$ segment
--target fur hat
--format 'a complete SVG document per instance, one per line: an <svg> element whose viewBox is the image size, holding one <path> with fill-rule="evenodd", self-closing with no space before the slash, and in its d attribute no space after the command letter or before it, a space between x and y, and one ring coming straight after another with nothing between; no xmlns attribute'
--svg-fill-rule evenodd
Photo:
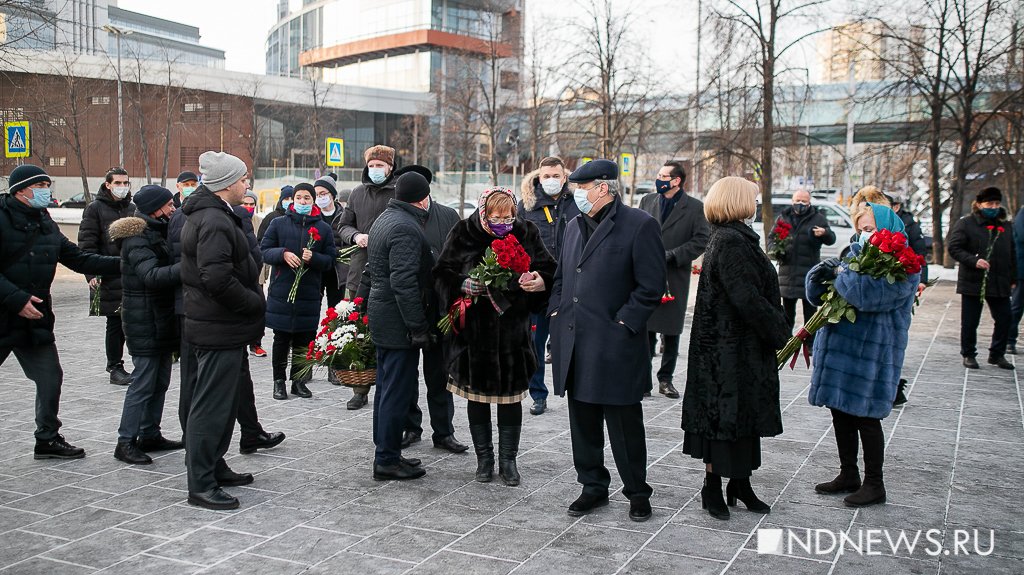
<svg viewBox="0 0 1024 575"><path fill-rule="evenodd" d="M374 145L366 150L364 153L364 162L368 164L371 160L380 160L394 167L395 153L394 148L382 145Z"/></svg>
<svg viewBox="0 0 1024 575"><path fill-rule="evenodd" d="M976 199L977 203L983 203L993 201L1002 202L1002 194L1000 189L995 187L988 187L978 192Z"/></svg>

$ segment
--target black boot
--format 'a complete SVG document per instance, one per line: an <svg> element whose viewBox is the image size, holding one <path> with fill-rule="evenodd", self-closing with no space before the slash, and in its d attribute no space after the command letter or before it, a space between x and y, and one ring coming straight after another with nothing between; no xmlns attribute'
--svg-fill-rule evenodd
<svg viewBox="0 0 1024 575"><path fill-rule="evenodd" d="M759 499L753 491L749 477L744 478L731 478L726 489L727 502L728 506L735 506L737 499L743 502L749 511L768 514L771 510L771 507Z"/></svg>
<svg viewBox="0 0 1024 575"><path fill-rule="evenodd" d="M517 468L516 459L518 453L521 435L521 426L498 426L499 442L499 475L507 486L518 486L521 478Z"/></svg>
<svg viewBox="0 0 1024 575"><path fill-rule="evenodd" d="M884 446L884 434L882 430L880 420L864 418L860 418L859 424L861 443L863 444L865 473L863 483L859 490L843 499L848 507L863 507L886 502L886 493L883 480Z"/></svg>
<svg viewBox="0 0 1024 575"><path fill-rule="evenodd" d="M730 517L730 513L722 494L721 476L710 472L706 472L705 480L701 492L702 508L707 510L712 517L723 520L728 520Z"/></svg>
<svg viewBox="0 0 1024 575"><path fill-rule="evenodd" d="M306 382L309 380L302 379L302 380L292 380L291 393L294 395L304 398L311 398L312 394L306 386Z"/></svg>
<svg viewBox="0 0 1024 575"><path fill-rule="evenodd" d="M114 452L114 457L119 460L131 464L151 464L153 459L136 446L134 441L119 440Z"/></svg>
<svg viewBox="0 0 1024 575"><path fill-rule="evenodd" d="M492 429L490 424L475 424L470 426L470 432L477 458L478 464L475 477L476 481L485 483L492 481L495 461L492 439Z"/></svg>
<svg viewBox="0 0 1024 575"><path fill-rule="evenodd" d="M288 398L285 380L275 380L274 385L273 398L277 400L284 400Z"/></svg>
<svg viewBox="0 0 1024 575"><path fill-rule="evenodd" d="M851 421L852 416L833 410L833 425L841 467L839 475L831 481L820 483L815 486L815 492L823 494L853 493L861 487L861 483L858 465L858 433L856 424Z"/></svg>
<svg viewBox="0 0 1024 575"><path fill-rule="evenodd" d="M906 385L908 384L907 380L901 378L898 384L897 393L893 402L893 406L898 406L907 403L908 400L905 394Z"/></svg>

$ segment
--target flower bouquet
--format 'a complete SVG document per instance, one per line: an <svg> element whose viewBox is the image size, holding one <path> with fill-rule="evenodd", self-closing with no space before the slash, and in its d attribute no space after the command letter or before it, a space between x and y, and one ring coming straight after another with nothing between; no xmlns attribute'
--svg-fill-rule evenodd
<svg viewBox="0 0 1024 575"><path fill-rule="evenodd" d="M294 303L297 297L297 292L302 278L308 270L304 261L301 266L295 270L295 278L289 292L287 299L287 303ZM316 242L321 240L321 237L315 226L311 226L308 230L308 240L306 248L312 250Z"/></svg>
<svg viewBox="0 0 1024 575"><path fill-rule="evenodd" d="M469 278L488 287L488 297L491 297L489 288L504 289L512 279L528 272L531 262L530 257L514 235L509 234L503 238L495 239L485 251L483 261L470 271ZM474 297L464 296L457 299L450 307L447 313L437 324L443 334L456 333L465 327L465 313L475 301Z"/></svg>
<svg viewBox="0 0 1024 575"><path fill-rule="evenodd" d="M363 303L363 299L358 297L353 300L342 300L336 307L327 309L316 336L310 343L305 356L298 356L293 360L303 366L298 375L302 378L316 366L323 366L334 370L343 384L351 386L360 385L370 385L375 381L376 371L376 352L368 327L368 316L359 312L358 308Z"/></svg>
<svg viewBox="0 0 1024 575"><path fill-rule="evenodd" d="M348 247L344 248L338 250L338 256L335 260L339 263L345 264L349 264L353 255L361 248L357 245L353 245Z"/></svg>
<svg viewBox="0 0 1024 575"><path fill-rule="evenodd" d="M777 221L769 237L769 250L768 255L773 259L781 263L785 257L789 243L789 237L792 232L792 225L780 218Z"/></svg>
<svg viewBox="0 0 1024 575"><path fill-rule="evenodd" d="M90 302L89 316L101 316L101 290L102 280L98 276L96 279L96 286L92 291Z"/></svg>
<svg viewBox="0 0 1024 575"><path fill-rule="evenodd" d="M693 264L691 268L691 271L692 275L700 275L702 272L702 266L701 266L697 264Z"/></svg>
<svg viewBox="0 0 1024 575"><path fill-rule="evenodd" d="M924 258L913 251L907 244L907 239L904 234L883 229L872 235L869 242L858 254L847 261L847 266L850 271L871 276L876 279L885 278L889 284L907 280L908 276L920 272L925 262ZM852 323L856 321L856 309L839 294L833 285L830 285L822 297L822 305L817 311L777 354L777 360L780 370L788 360L791 368L795 367L798 352L802 349L806 364L810 366L810 350L807 349L806 340L827 323L836 324L844 320Z"/></svg>
<svg viewBox="0 0 1024 575"><path fill-rule="evenodd" d="M986 254L984 259L989 262L991 262L991 256L996 243L1001 235L1005 230L1003 226L987 225L986 228L988 230L989 238ZM984 269L983 279L980 291L980 297L983 302L986 296L989 274L991 267Z"/></svg>

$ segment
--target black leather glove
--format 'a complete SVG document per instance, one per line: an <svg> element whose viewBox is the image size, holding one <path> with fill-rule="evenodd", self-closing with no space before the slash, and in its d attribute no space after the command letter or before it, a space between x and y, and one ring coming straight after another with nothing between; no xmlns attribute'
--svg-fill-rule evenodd
<svg viewBox="0 0 1024 575"><path fill-rule="evenodd" d="M675 265L676 261L675 255L670 251L666 250L665 252L666 264L669 265Z"/></svg>
<svg viewBox="0 0 1024 575"><path fill-rule="evenodd" d="M411 345L416 348L428 349L437 344L437 338L436 334L428 330L428 331L417 333L411 335Z"/></svg>
<svg viewBox="0 0 1024 575"><path fill-rule="evenodd" d="M824 284L835 279L837 272L836 273L837 268L835 267L840 261L836 258L832 258L824 261L814 268L813 268L809 274L811 281L818 284ZM834 261L835 265L830 265Z"/></svg>

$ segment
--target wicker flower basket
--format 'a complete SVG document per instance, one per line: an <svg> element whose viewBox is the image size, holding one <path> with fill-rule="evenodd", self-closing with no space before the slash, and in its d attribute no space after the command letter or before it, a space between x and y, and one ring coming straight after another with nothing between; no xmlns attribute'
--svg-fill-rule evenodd
<svg viewBox="0 0 1024 575"><path fill-rule="evenodd" d="M335 369L334 372L339 382L343 385L350 387L367 386L371 386L375 384L377 371L375 369L357 370L349 370Z"/></svg>

